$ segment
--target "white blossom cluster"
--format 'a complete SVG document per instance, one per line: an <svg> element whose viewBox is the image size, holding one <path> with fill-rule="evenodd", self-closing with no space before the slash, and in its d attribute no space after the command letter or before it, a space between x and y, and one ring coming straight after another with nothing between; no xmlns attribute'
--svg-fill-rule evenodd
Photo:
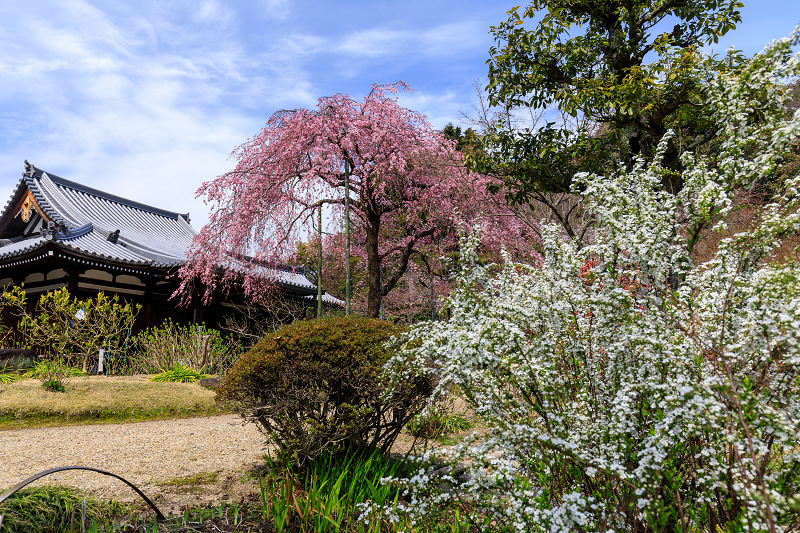
<svg viewBox="0 0 800 533"><path fill-rule="evenodd" d="M581 248L561 238L557 226L542 226L543 264L536 268L507 261L500 267L481 265L474 250L479 242L479 229L463 239L459 278L449 300L450 320L413 327L404 353L388 366L400 381L423 367L441 376L438 393L456 389L488 424L488 434L441 452L453 464L466 465L468 480L438 473L430 466L408 479L390 480L410 490L410 504L404 511L416 521L432 506L447 499L467 500L478 515L517 531L652 531L738 529L776 531L798 519L800 476L800 394L795 391L800 373L800 269L795 263L777 264L768 257L784 236L800 232L800 176L787 180L784 194L761 209L749 231L723 239L711 260L695 265L692 250L702 229L717 225L731 211L735 194L773 171L786 147L800 139L800 112L785 121L779 81L800 74L800 57L791 53L800 40L800 32L774 43L736 75L710 79L706 100L720 128L716 155L683 154L682 189L676 196L663 191L661 157L671 138L665 137L655 158L609 176L577 175L587 204L598 220L596 243Z"/></svg>

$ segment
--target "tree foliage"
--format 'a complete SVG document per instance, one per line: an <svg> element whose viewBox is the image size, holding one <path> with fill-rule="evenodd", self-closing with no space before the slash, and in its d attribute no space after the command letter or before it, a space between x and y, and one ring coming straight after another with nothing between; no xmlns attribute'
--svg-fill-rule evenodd
<svg viewBox="0 0 800 533"><path fill-rule="evenodd" d="M685 149L708 140L714 133L702 104L703 87L713 73L729 69L741 59L731 55L722 60L702 57L698 49L722 36L740 21L740 0L704 0L690 3L683 0L647 0L598 2L591 0L532 0L525 8L517 7L508 12L508 19L491 29L497 43L490 51L488 88L491 104L505 107L556 108L568 116L588 119L576 130L551 121L542 126L515 132L499 124L487 135L488 156L472 162L477 168L490 169L505 176L517 200L525 199L531 190L566 191L575 172L600 170L621 161L630 167L638 154L651 159L657 144L669 128L681 136L664 154L664 166L673 170L679 165L679 143ZM665 178L665 184L677 191L678 184ZM674 22L672 31L657 30Z"/></svg>
<svg viewBox="0 0 800 533"><path fill-rule="evenodd" d="M446 138L456 143L455 149L460 151L476 146L478 143L477 134L473 129L469 127L462 131L461 126L454 126L451 121L443 128L442 133Z"/></svg>
<svg viewBox="0 0 800 533"><path fill-rule="evenodd" d="M99 349L116 350L122 348L130 334L133 324L141 306L121 299L116 295L108 296L101 291L93 298L80 299L70 294L66 288L46 292L37 299L33 309L29 309L27 294L22 286L16 286L2 290L0 294L0 309L8 309L15 326L21 334L23 345L35 347L49 354L79 353L89 355L97 354Z"/></svg>

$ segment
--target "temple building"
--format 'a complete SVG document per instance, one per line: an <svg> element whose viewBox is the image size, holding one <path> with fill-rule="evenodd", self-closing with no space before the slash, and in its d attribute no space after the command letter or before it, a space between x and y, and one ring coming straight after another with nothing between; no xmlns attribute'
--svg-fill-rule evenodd
<svg viewBox="0 0 800 533"><path fill-rule="evenodd" d="M86 298L102 291L143 305L135 329L157 325L169 318L181 323L206 323L213 326L234 306L243 304L235 295L221 296L206 305L197 297L187 306L180 306L177 298L170 298L179 286L177 271L187 260L187 251L196 233L190 224L189 215L168 211L115 196L65 179L38 168L25 161L25 172L10 200L0 216L0 287L23 284L29 296L64 287L77 297ZM273 268L276 284L283 297L314 306L318 288L307 276L303 268L279 265ZM326 294L322 301L337 306L338 300Z"/></svg>

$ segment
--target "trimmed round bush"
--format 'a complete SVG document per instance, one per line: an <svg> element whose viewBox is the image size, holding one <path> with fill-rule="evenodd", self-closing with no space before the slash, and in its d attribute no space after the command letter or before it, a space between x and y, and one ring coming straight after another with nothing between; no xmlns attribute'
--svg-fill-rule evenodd
<svg viewBox="0 0 800 533"><path fill-rule="evenodd" d="M335 317L296 322L263 338L234 365L217 389L218 401L234 406L246 420L255 422L277 448L280 458L301 465L325 451L338 448L352 452L380 450L387 453L404 426L423 409L434 386L427 377L410 378L390 391L390 381L385 375L383 366L393 354L390 340L403 332L402 328L384 321L359 317Z"/></svg>

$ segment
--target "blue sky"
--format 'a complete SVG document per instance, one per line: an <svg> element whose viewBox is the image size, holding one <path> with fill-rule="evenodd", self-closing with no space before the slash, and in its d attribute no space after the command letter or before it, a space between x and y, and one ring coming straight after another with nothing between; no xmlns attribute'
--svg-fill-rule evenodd
<svg viewBox="0 0 800 533"><path fill-rule="evenodd" d="M197 229L207 219L207 209L193 194L200 184L231 168L230 152L262 127L271 114L281 108L314 107L317 97L342 92L360 98L373 83L408 82L415 92L401 96L402 105L425 113L436 128L462 121L460 110L469 113L474 100L473 81L485 78L488 50L492 43L489 27L505 19L505 11L517 3L470 0L405 0L401 2L340 0L136 0L3 0L0 4L0 205L4 205L19 180L25 159L50 172L128 198L179 212L189 212ZM719 53L731 45L752 55L773 39L788 35L800 21L800 8L795 0L745 0L742 24L713 47Z"/></svg>

